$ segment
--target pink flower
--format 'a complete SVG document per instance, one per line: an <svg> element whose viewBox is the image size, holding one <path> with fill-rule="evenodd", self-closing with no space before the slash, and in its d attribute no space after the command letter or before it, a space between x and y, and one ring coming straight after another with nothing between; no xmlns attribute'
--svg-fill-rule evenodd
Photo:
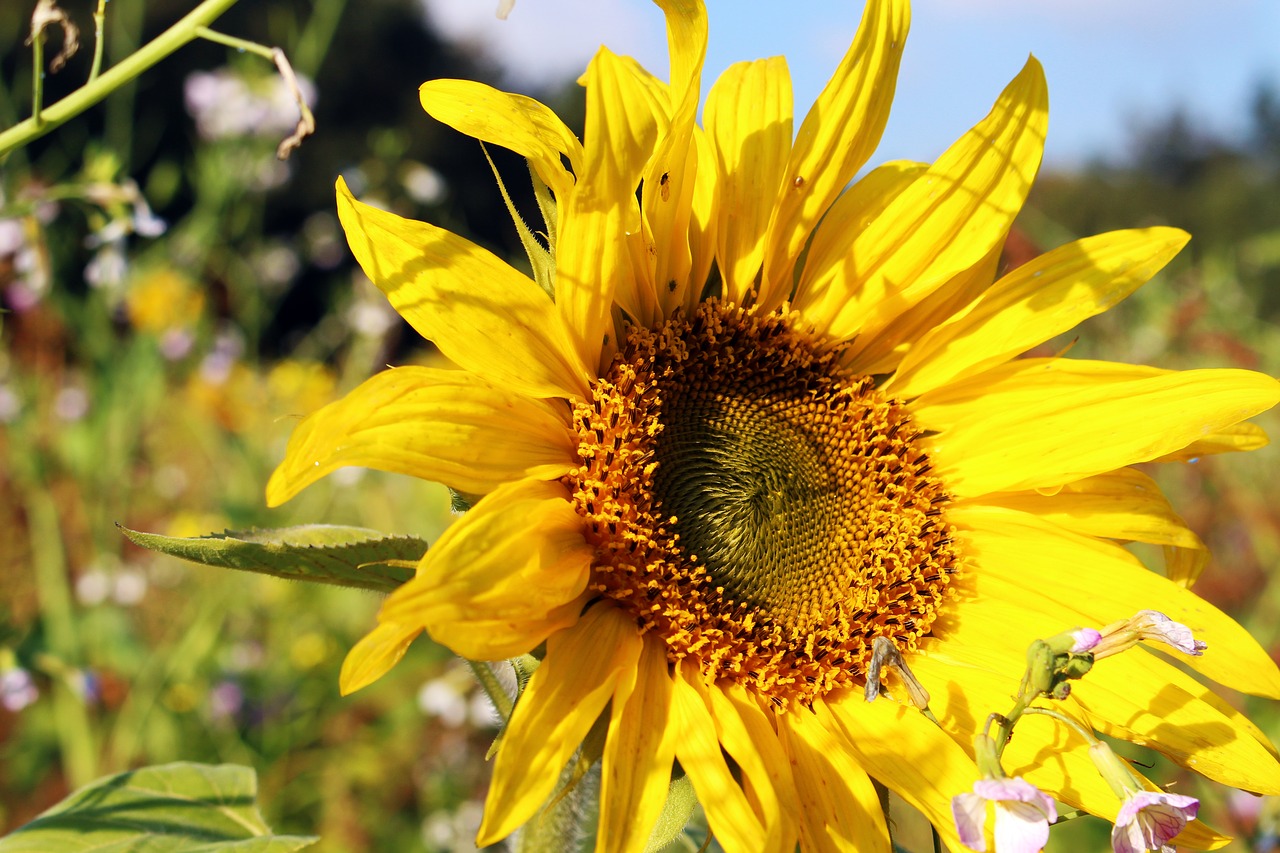
<svg viewBox="0 0 1280 853"><path fill-rule="evenodd" d="M1007 778L985 778L975 782L973 792L956 795L952 799L953 816L962 843L973 851L986 851L986 844L983 830L988 802L995 806L995 848L998 853L1036 853L1047 843L1050 823L1057 819L1056 808L1052 799L1020 777Z"/></svg>
<svg viewBox="0 0 1280 853"><path fill-rule="evenodd" d="M1069 652L1076 654L1081 654L1091 652L1098 644L1102 638L1100 632L1091 628L1081 628L1071 632L1074 643Z"/></svg>
<svg viewBox="0 0 1280 853"><path fill-rule="evenodd" d="M1174 621L1164 614L1153 610L1142 610L1129 619L1114 623L1101 629L1101 640L1092 649L1095 659L1099 660L1127 650L1141 641L1157 641L1187 655L1200 656L1207 647L1206 643L1195 638L1190 628L1183 624Z"/></svg>
<svg viewBox="0 0 1280 853"><path fill-rule="evenodd" d="M1204 641L1195 639L1189 627L1172 620L1163 613L1152 610L1143 610L1135 617L1134 626L1143 640L1156 640L1163 642L1177 650L1189 655L1198 656L1208 647Z"/></svg>
<svg viewBox="0 0 1280 853"><path fill-rule="evenodd" d="M1144 853L1151 850L1171 853L1175 849L1168 843L1180 833L1189 821L1196 818L1200 802L1193 797L1156 791L1140 791L1127 796L1121 808L1112 833L1112 843L1115 853Z"/></svg>

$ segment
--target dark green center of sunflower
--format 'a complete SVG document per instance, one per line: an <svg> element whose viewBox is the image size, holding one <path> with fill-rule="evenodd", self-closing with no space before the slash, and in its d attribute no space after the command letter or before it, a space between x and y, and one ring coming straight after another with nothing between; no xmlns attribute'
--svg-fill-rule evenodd
<svg viewBox="0 0 1280 853"><path fill-rule="evenodd" d="M782 313L764 315L709 300L688 317L675 317L657 329L633 329L592 396L575 407L582 467L565 478L597 552L592 586L634 614L641 628L663 636L673 660L693 657L708 677L743 681L782 706L862 683L874 639L883 635L907 651L929 630L957 559L942 513L947 498L902 404L878 392L871 378L852 374Z"/></svg>

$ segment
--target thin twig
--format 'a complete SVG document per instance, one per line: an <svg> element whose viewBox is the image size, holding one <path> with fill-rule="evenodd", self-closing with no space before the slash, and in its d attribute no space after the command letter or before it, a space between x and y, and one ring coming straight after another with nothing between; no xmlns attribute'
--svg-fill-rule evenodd
<svg viewBox="0 0 1280 853"><path fill-rule="evenodd" d="M293 71L282 49L275 48L273 52L273 60L290 89L299 108L300 117L293 134L281 142L276 153L278 159L282 161L287 160L293 150L299 147L302 141L315 132L315 121Z"/></svg>
<svg viewBox="0 0 1280 853"><path fill-rule="evenodd" d="M299 109L299 118L294 133L281 142L277 149L277 158L282 161L288 159L293 150L299 147L302 141L315 131L315 122L295 74L283 50L278 47L269 47L250 41L227 35L205 27L197 28L198 37L242 51L251 52L273 61L289 89Z"/></svg>

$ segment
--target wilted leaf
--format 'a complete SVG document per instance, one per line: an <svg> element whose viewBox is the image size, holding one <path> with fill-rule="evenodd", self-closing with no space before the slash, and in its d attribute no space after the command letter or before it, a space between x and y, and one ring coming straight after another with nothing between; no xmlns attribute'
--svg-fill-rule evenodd
<svg viewBox="0 0 1280 853"><path fill-rule="evenodd" d="M0 840L0 853L288 853L313 845L315 837L274 835L265 823L256 804L257 786L254 770L243 766L176 763L139 769L98 780L78 790L30 822Z"/></svg>
<svg viewBox="0 0 1280 853"><path fill-rule="evenodd" d="M427 551L428 543L415 537L386 535L366 528L325 525L305 525L287 528L233 532L190 538L171 537L119 528L129 539L141 547L202 564L262 573L278 577L390 592L412 577L415 565Z"/></svg>

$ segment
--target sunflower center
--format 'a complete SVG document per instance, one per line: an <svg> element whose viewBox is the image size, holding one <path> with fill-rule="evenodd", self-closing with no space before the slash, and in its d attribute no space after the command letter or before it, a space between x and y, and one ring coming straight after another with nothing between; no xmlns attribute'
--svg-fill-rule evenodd
<svg viewBox="0 0 1280 853"><path fill-rule="evenodd" d="M782 706L862 683L874 638L885 636L907 651L929 630L957 560L942 514L946 499L904 406L877 391L871 378L849 374L783 313L762 314L708 300L689 317L675 317L656 329L633 328L590 400L575 406L582 468L565 477L596 553L592 586L634 614L642 630L659 632L673 660L694 657L707 678L743 681Z"/></svg>

